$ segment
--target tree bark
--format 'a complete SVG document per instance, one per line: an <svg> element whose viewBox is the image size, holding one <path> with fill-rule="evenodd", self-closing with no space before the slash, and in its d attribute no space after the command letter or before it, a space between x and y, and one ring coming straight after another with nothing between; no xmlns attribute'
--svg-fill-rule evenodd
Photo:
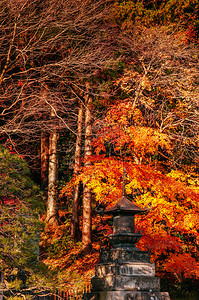
<svg viewBox="0 0 199 300"><path fill-rule="evenodd" d="M5 287L4 277L4 273L2 272L0 272L0 286L1 284L0 289L0 300L3 300L4 296L3 298L3 291Z"/></svg>
<svg viewBox="0 0 199 300"><path fill-rule="evenodd" d="M48 186L48 173L49 149L49 134L42 132L41 135L41 189L44 191L46 191Z"/></svg>
<svg viewBox="0 0 199 300"><path fill-rule="evenodd" d="M74 187L73 204L73 208L71 224L71 234L72 234L75 241L78 241L80 237L79 220L78 212L79 200L79 184L78 184ZM83 105L81 102L80 105L78 115L78 120L77 137L76 141L75 158L74 171L74 175L77 175L79 171L80 164L81 148L82 133L83 113Z"/></svg>
<svg viewBox="0 0 199 300"><path fill-rule="evenodd" d="M48 182L48 189L47 208L47 212L46 219L47 225L54 226L58 225L57 204L57 190L58 170L58 161L57 152L58 134L56 129L55 129L50 133L49 142L49 161ZM52 119L54 117L54 113L52 110L51 115Z"/></svg>
<svg viewBox="0 0 199 300"><path fill-rule="evenodd" d="M49 159L49 134L47 131L43 131L41 134L41 189L46 192L47 192L48 184L48 177ZM40 95L40 102L43 107L47 106L46 105L46 101L48 97L48 88L46 84L44 85L42 85Z"/></svg>
<svg viewBox="0 0 199 300"><path fill-rule="evenodd" d="M91 191L88 187L86 183L84 186L83 197L83 218L82 239L82 247L83 251L88 252L90 251L92 247L91 238L91 219L92 221L91 214L91 195L92 197ZM92 100L88 93L85 103L86 104L85 117L85 149L84 164L86 167L91 165L90 158L92 154L92 147L91 143L92 133L92 120L90 108Z"/></svg>

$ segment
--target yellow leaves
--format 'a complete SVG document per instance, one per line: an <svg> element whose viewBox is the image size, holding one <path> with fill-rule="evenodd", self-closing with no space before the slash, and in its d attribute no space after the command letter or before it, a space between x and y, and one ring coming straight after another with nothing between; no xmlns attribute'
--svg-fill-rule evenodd
<svg viewBox="0 0 199 300"><path fill-rule="evenodd" d="M176 185L175 184L176 193L180 193L181 190L184 185L184 193L183 191L184 196L181 200L181 204L187 208L188 209L192 209L198 212L199 212L199 206L198 202L199 194L199 179L197 174L193 172L186 173L181 171L173 170L166 176L169 178L175 179Z"/></svg>
<svg viewBox="0 0 199 300"><path fill-rule="evenodd" d="M168 150L170 149L170 144L168 136L165 134L163 134L158 131L148 127L130 126L126 131L131 139L131 144L129 141L129 146L133 151L134 150L137 155L145 157L144 156L148 153L153 154L157 151L159 146ZM133 143L133 149L131 147Z"/></svg>
<svg viewBox="0 0 199 300"><path fill-rule="evenodd" d="M175 179L185 183L189 186L190 186L195 189L193 190L198 190L199 184L199 179L197 174L193 172L186 173L182 171L177 170L173 170L168 174L168 177L176 178Z"/></svg>
<svg viewBox="0 0 199 300"><path fill-rule="evenodd" d="M145 121L140 110L136 108L134 108L133 113L131 115L132 119L133 117L134 125L140 125L138 126L143 125L145 124Z"/></svg>
<svg viewBox="0 0 199 300"><path fill-rule="evenodd" d="M185 181L186 176L182 171L176 170L172 170L168 175L168 176L176 179L180 179L181 181Z"/></svg>
<svg viewBox="0 0 199 300"><path fill-rule="evenodd" d="M156 153L160 147L168 152L170 151L170 142L168 136L155 129L145 126L144 119L140 110L133 106L130 100L125 102L120 103L116 106L112 107L108 112L106 117L101 124L103 125L102 129L98 131L98 135L93 144L96 150L96 154L98 154L106 151L105 143L110 143L113 148L115 152L127 153L131 152L140 162L144 159L148 159L148 155L152 155Z"/></svg>
<svg viewBox="0 0 199 300"><path fill-rule="evenodd" d="M79 180L85 181L95 194L97 201L107 206L111 205L117 201L121 196L122 192L123 174L123 168L125 168L127 173L126 178L126 193L131 196L134 202L142 208L148 208L148 214L136 217L136 230L141 230L144 234L137 247L143 250L150 250L158 268L173 272L177 274L181 272L186 276L191 276L195 277L199 276L198 271L198 266L191 255L195 250L195 242L199 237L198 231L199 225L198 197L199 193L196 189L196 181L188 185L190 179L186 173L173 170L167 176L155 171L153 167L149 165L137 165L130 159L124 162L116 157L94 156L92 158L93 165L82 169L82 174L79 175ZM106 228L106 224L102 222L100 228L107 232L111 228ZM166 256L166 262L161 260L162 255ZM190 260L186 265L186 259ZM194 266L195 270L191 270ZM95 248L98 249L98 244Z"/></svg>
<svg viewBox="0 0 199 300"><path fill-rule="evenodd" d="M197 233L197 231L199 227L199 218L198 214L189 213L184 216L184 220L183 224L185 228L186 228L189 233L194 232L195 232L196 235Z"/></svg>
<svg viewBox="0 0 199 300"><path fill-rule="evenodd" d="M106 206L113 204L121 197L123 180L123 169L125 168L127 173L125 186L126 192L136 204L143 208L149 208L148 215L142 215L137 218L136 229L140 229L144 232L144 236L139 243L140 247L144 250L150 250L159 267L164 265L166 270L177 268L177 272L186 272L186 266L181 257L180 261L175 260L178 255L184 255L183 251L188 251L192 253L195 246L195 242L199 237L198 231L199 225L199 207L198 203L199 195L199 184L198 175L193 173L191 169L185 171L171 170L169 174L162 173L156 170L157 155L161 149L166 158L170 152L171 147L169 137L158 130L153 128L147 127L140 110L133 106L132 102L129 100L111 108L102 122L96 138L93 144L95 148L95 155L92 156L91 161L92 165L80 169L80 173L69 185L69 187L80 181L87 184L94 194L97 202L102 203ZM173 124L175 131L175 120L172 113L168 116L169 122ZM147 82L142 81L140 76L140 83L143 89L147 86ZM161 259L163 253L167 258L166 266ZM195 264L194 260L191 261L189 269ZM178 270L176 261L182 264ZM177 253L176 257L172 256L172 252ZM181 111L185 107L182 102Z"/></svg>
<svg viewBox="0 0 199 300"><path fill-rule="evenodd" d="M190 234L196 236L198 235L199 221L199 207L198 203L199 193L194 188L192 189L185 184L175 179L175 180L169 178L165 176L153 180L151 175L151 177L148 181L142 184L147 188L145 193L143 188L142 190L142 194L138 195L135 200L138 205L144 206L150 208L150 210L146 218L141 216L141 222L146 222L147 226L146 233L147 231L150 235L153 231L160 233L160 229L164 231L168 234L168 238L170 238L170 234L181 234L179 235ZM174 171L173 174L177 174ZM151 230L150 233L148 227Z"/></svg>
<svg viewBox="0 0 199 300"><path fill-rule="evenodd" d="M107 113L107 115L105 119L104 118L105 123L109 126L114 126L114 125L118 127L118 125L123 126L128 126L129 123L134 122L137 124L142 124L144 123L144 119L140 110L135 107L134 108L133 102L129 99L128 99L124 102L118 103L117 105L112 107ZM104 126L104 121L103 124Z"/></svg>
<svg viewBox="0 0 199 300"><path fill-rule="evenodd" d="M126 191L127 194L131 194L134 189L142 189L142 185L140 181L136 178L136 175L135 177L131 179L129 183L127 183L125 187Z"/></svg>

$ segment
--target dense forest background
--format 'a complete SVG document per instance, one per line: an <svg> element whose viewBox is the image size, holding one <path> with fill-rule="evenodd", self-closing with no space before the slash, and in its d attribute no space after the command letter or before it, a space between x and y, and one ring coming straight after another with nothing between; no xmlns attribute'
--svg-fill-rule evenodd
<svg viewBox="0 0 199 300"><path fill-rule="evenodd" d="M115 203L122 193L123 170L126 169L126 196L142 208L148 208L148 214L136 218L136 230L142 230L143 236L137 246L141 250L149 250L156 265L157 275L161 277L163 289L179 294L198 290L199 270L199 180L198 176L199 116L199 3L195 0L138 1L78 0L0 0L0 7L0 144L0 212L0 252L1 270L4 274L6 291L9 299L21 299L27 289L45 290L58 288L62 290L84 285L94 274L94 266L97 261L100 247L108 244L106 237L111 231L112 219L95 212Z"/></svg>

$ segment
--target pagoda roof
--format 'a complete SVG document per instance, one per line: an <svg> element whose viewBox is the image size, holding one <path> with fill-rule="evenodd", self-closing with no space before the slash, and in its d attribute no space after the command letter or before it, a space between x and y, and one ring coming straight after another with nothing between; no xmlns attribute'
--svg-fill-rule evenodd
<svg viewBox="0 0 199 300"><path fill-rule="evenodd" d="M139 207L130 201L123 195L117 202L116 204L110 207L105 209L103 213L106 214L119 215L124 214L133 215L143 213L147 211L147 209L143 209Z"/></svg>

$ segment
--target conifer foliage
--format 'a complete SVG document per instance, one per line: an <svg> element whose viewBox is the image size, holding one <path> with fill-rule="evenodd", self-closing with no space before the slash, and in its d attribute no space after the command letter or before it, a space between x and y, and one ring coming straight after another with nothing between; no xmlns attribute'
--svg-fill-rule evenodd
<svg viewBox="0 0 199 300"><path fill-rule="evenodd" d="M10 153L7 149L1 148L0 151L0 171L1 175L0 180L0 222L1 226L0 235L0 251L1 271L5 271L5 275L11 275L14 270L27 271L32 268L36 268L38 260L39 250L39 234L41 225L38 216L39 212L41 212L42 204L42 196L39 189L31 179L30 176L30 172L27 164L24 159L15 154Z"/></svg>

